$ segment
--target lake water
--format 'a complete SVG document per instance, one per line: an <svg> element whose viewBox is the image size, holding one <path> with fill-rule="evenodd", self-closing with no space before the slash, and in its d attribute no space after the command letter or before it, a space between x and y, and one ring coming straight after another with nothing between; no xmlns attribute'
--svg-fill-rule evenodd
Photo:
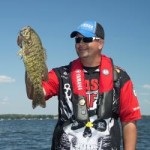
<svg viewBox="0 0 150 150"><path fill-rule="evenodd" d="M56 122L56 120L1 120L0 123L0 150L50 150L52 135ZM150 118L148 117L146 118L144 118L138 122L138 135L137 150L150 150Z"/></svg>

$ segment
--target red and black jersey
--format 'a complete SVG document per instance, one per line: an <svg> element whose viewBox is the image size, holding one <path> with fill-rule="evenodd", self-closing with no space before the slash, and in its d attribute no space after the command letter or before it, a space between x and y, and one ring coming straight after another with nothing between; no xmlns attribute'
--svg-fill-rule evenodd
<svg viewBox="0 0 150 150"><path fill-rule="evenodd" d="M72 102L73 92L73 85L71 81L70 71L71 69L71 64L58 68L52 69L49 73L49 81L42 83L46 93L46 98L47 100L53 96L58 95L59 105L58 104L59 110L59 118L53 136L53 144L52 149L66 149L70 150L76 147L76 148L87 147L87 148L92 147L96 149L101 146L101 149L119 149L120 145L120 139L119 126L117 118L118 116L122 122L127 122L137 120L141 118L141 115L137 97L136 97L131 79L125 71L118 67L114 66L114 69L117 73L117 77L114 81L113 88L112 107L112 111L114 115L109 117L105 119L99 119L96 114L97 110L98 99L100 91L102 84L100 84L100 73L103 71L107 76L107 70L100 70L100 67L91 68L87 67L83 67L84 77L84 83L86 94L85 92L86 99L86 103L89 114L89 121L92 122L94 127L89 128L91 129L86 128L84 124L77 122L74 116L73 106ZM83 133L88 130L86 137L83 136Z"/></svg>
<svg viewBox="0 0 150 150"><path fill-rule="evenodd" d="M120 89L115 88L116 92L120 92L119 95L119 116L122 122L126 122L140 119L141 118L140 109L137 97L134 90L133 84L130 78L126 72L120 68L117 68L119 76L119 80L118 82L119 86L118 88ZM87 71L85 71L85 75L86 79L85 82L87 94L87 100L88 106L92 109L94 105L94 102L96 98L96 92L98 89L98 85L99 71L98 69L93 72L92 73ZM54 96L58 95L59 91L59 80L55 70L51 70L49 73L49 82L43 82L43 86L46 92L46 98L47 100L53 96Z"/></svg>

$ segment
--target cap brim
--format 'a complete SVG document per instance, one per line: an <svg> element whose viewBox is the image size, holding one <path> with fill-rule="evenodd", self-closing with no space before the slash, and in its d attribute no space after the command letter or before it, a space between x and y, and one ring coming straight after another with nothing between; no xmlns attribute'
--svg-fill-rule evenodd
<svg viewBox="0 0 150 150"><path fill-rule="evenodd" d="M73 38L78 34L80 34L84 36L85 37L94 37L96 35L92 33L87 31L88 30L79 30L77 31L73 31L70 35L71 38Z"/></svg>

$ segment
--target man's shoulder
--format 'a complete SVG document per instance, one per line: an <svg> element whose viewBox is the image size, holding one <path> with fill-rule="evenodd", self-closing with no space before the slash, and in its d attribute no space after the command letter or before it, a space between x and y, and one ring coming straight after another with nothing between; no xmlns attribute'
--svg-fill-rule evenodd
<svg viewBox="0 0 150 150"><path fill-rule="evenodd" d="M115 65L114 64L114 69L118 72L122 72L120 71L126 72L122 67Z"/></svg>
<svg viewBox="0 0 150 150"><path fill-rule="evenodd" d="M114 66L114 71L117 76L117 80L119 81L122 86L128 81L130 80L130 77L126 71L122 68L118 66Z"/></svg>
<svg viewBox="0 0 150 150"><path fill-rule="evenodd" d="M114 66L114 71L115 71L119 74L124 76L128 76L129 78L129 76L125 69L124 69L119 66L114 65L116 66Z"/></svg>
<svg viewBox="0 0 150 150"><path fill-rule="evenodd" d="M58 67L53 68L52 70L54 70L54 71L57 75L60 74L58 75L62 74L66 74L69 73L70 68L70 64L69 64L67 65L66 65Z"/></svg>

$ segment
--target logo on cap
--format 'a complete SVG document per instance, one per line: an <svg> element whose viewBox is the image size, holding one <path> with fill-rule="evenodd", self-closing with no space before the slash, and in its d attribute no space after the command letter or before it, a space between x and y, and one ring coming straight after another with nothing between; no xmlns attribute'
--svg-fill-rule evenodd
<svg viewBox="0 0 150 150"><path fill-rule="evenodd" d="M86 23L85 23L81 25L81 27L86 28L90 29L88 30L93 30L94 26L90 24Z"/></svg>

